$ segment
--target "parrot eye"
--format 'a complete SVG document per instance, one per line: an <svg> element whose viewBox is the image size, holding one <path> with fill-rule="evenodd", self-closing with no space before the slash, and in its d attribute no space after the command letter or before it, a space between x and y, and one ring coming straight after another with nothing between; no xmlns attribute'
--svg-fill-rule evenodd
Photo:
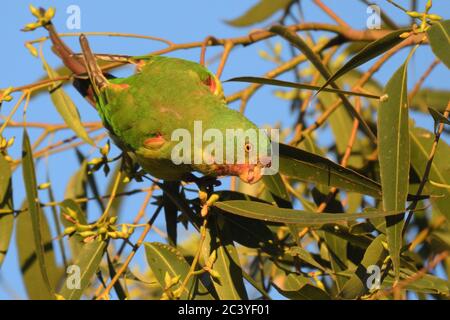
<svg viewBox="0 0 450 320"><path fill-rule="evenodd" d="M253 147L252 144L248 143L247 142L244 146L244 149L248 154L251 150L252 152Z"/></svg>

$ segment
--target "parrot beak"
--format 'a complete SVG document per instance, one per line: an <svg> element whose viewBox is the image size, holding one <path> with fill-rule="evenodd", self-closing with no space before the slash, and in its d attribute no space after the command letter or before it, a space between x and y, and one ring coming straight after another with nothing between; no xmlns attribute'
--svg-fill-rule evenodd
<svg viewBox="0 0 450 320"><path fill-rule="evenodd" d="M250 184L254 184L256 183L262 178L263 174L263 169L271 166L271 158L269 157L263 157L265 158L260 158L258 163L256 164L249 164L241 166L240 170L239 171L239 177L242 181Z"/></svg>

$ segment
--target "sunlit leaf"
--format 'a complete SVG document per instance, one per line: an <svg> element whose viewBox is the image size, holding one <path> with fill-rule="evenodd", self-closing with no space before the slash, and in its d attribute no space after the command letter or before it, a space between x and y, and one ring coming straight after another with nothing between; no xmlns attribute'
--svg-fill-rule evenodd
<svg viewBox="0 0 450 320"><path fill-rule="evenodd" d="M65 280L60 294L67 300L80 300L85 290L91 282L93 277L97 271L107 246L107 242L103 241L93 241L83 245L83 247L75 258L72 267L69 271ZM79 274L79 278L74 283L74 276Z"/></svg>
<svg viewBox="0 0 450 320"><path fill-rule="evenodd" d="M280 144L280 173L303 181L312 182L332 187L332 186L372 196L378 198L381 196L381 189L378 183L352 170L343 167L327 159L306 151L283 144Z"/></svg>
<svg viewBox="0 0 450 320"><path fill-rule="evenodd" d="M385 36L381 38L370 43L360 51L353 57L343 66L330 77L327 80L322 86L319 91L325 91L325 89L328 85L342 76L351 70L352 70L380 55L387 51L404 40L400 35L408 31L410 29L401 29L389 33Z"/></svg>
<svg viewBox="0 0 450 320"><path fill-rule="evenodd" d="M304 54L307 58L317 69L319 71L323 78L328 79L331 75L327 68L323 63L321 59L311 48L305 41L294 32L283 26L278 25L270 28L270 31L276 33L284 38L292 44ZM371 129L366 122L356 110L344 94L338 92L338 96L341 100L348 113L359 121L359 124L364 132L370 137L372 141L377 140ZM330 82L331 86L335 89L340 89L334 82Z"/></svg>
<svg viewBox="0 0 450 320"><path fill-rule="evenodd" d="M42 290L46 290L49 297L53 296L54 290L51 286L46 266L45 257L44 244L41 232L41 226L42 212L40 208L37 190L36 176L33 155L28 134L25 130L23 135L22 154L23 176L25 187L29 214L31 218L33 238L38 262L42 278L45 284L45 288Z"/></svg>
<svg viewBox="0 0 450 320"><path fill-rule="evenodd" d="M443 279L431 274L426 274L419 277L415 276L418 273L405 268L401 268L401 279L406 282L404 289L415 292L419 293L436 294L448 296L450 293L450 286L449 282ZM394 283L394 279L392 275L388 275L383 282L383 288L390 288Z"/></svg>
<svg viewBox="0 0 450 320"><path fill-rule="evenodd" d="M381 181L383 193L383 207L385 211L399 211L404 210L408 192L409 180L410 154L409 124L407 90L407 68L409 60L415 50L413 50L400 68L396 71L387 84L384 91L386 99L381 102L378 111L378 137L379 157ZM400 251L402 244L403 215L386 218L387 230L387 238L390 254L397 277L398 277L400 266Z"/></svg>
<svg viewBox="0 0 450 320"><path fill-rule="evenodd" d="M343 299L355 299L369 292L370 288L367 284L373 285L375 290L377 284L372 281L368 283L368 278L375 272L377 267L381 270L381 264L387 256L387 253L382 243L386 240L384 235L380 235L371 243L364 254L362 260L347 282L342 290L339 294Z"/></svg>
<svg viewBox="0 0 450 320"><path fill-rule="evenodd" d="M168 245L156 242L152 242L150 243L144 243L147 261L157 280L163 289L166 287L165 281L166 273L172 278L180 277L178 282L172 289L174 290L179 289L189 272L190 266L178 250ZM204 287L197 277L193 276L188 280L181 293L180 299L209 299L210 295L206 291Z"/></svg>
<svg viewBox="0 0 450 320"><path fill-rule="evenodd" d="M280 208L268 204L251 201L233 200L229 201L220 201L215 204L216 207L224 211L234 214L250 218L270 222L276 222L289 224L296 223L306 226L318 226L329 223L337 223L345 221L353 221L362 218L370 219L370 218L391 216L400 214L398 211L382 212L344 213L321 213L290 209Z"/></svg>
<svg viewBox="0 0 450 320"><path fill-rule="evenodd" d="M431 47L435 55L450 69L450 54L449 56L450 48L450 20L443 21L434 23L432 27L430 27L427 31L428 38L430 42Z"/></svg>
<svg viewBox="0 0 450 320"><path fill-rule="evenodd" d="M26 201L22 207L24 211L19 214L16 223L16 242L17 246L20 269L27 294L29 299L40 300L54 299L54 296L49 293L47 286L41 274L40 266L38 260L34 242L34 233L31 214L26 208ZM63 274L64 270L59 270L56 264L54 251L50 229L46 216L40 211L41 218L40 229L40 233L42 236L43 249L44 251L46 271L49 276L51 286L55 288L59 283Z"/></svg>
<svg viewBox="0 0 450 320"><path fill-rule="evenodd" d="M0 223L0 269L3 262L8 251L14 224L14 216L12 212L6 212L13 210L12 185L11 174L11 168L9 163L5 160L3 155L0 154Z"/></svg>
<svg viewBox="0 0 450 320"><path fill-rule="evenodd" d="M258 0L260 1L241 16L235 19L227 21L226 22L231 25L237 27L244 27L252 25L263 21L267 19L277 12L281 10L286 8L293 0L279 0L275 1L271 0Z"/></svg>
<svg viewBox="0 0 450 320"><path fill-rule="evenodd" d="M450 91L446 90L442 90L429 88L424 88L416 94L411 102L411 108L417 109L423 112L427 112L429 106L441 113L445 111L448 101L450 101Z"/></svg>
<svg viewBox="0 0 450 320"><path fill-rule="evenodd" d="M95 146L95 142L90 138L81 122L80 116L76 107L69 95L64 91L60 84L55 84L50 87L50 96L53 103L59 114L60 114L64 121L77 135L80 138L90 145ZM44 67L48 74L50 79L54 79L60 76L49 66L45 60L43 60Z"/></svg>

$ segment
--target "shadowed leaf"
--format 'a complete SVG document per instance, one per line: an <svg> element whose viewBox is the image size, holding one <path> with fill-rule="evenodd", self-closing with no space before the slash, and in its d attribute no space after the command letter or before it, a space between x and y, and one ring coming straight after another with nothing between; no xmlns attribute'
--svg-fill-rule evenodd
<svg viewBox="0 0 450 320"><path fill-rule="evenodd" d="M285 277L281 287L275 283L273 284L276 290L281 294L286 297L290 299L297 300L329 300L330 298L326 292L312 284L311 280L303 276L296 274L291 273Z"/></svg>
<svg viewBox="0 0 450 320"><path fill-rule="evenodd" d="M210 218L209 223L210 252L216 251L217 258L213 265L212 269L216 271L220 275L220 279L213 279L213 284L220 299L225 300L237 300L248 299L247 293L243 281L243 275L237 251L234 245L233 240L230 235L227 225L218 220Z"/></svg>
<svg viewBox="0 0 450 320"><path fill-rule="evenodd" d="M0 220L0 269L3 262L8 251L14 224L14 216L12 212L8 213L7 211L13 210L12 185L10 164L5 160L3 155L0 154Z"/></svg>

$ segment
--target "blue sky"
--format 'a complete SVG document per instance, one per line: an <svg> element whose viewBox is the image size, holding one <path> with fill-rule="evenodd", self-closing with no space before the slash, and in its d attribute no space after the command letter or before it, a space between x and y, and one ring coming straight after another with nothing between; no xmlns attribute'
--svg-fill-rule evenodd
<svg viewBox="0 0 450 320"><path fill-rule="evenodd" d="M125 2L114 1L60 0L58 1L32 1L33 5L46 7L55 6L57 11L54 23L60 32L73 32L66 28L66 8L71 5L78 5L81 10L81 28L80 32L99 31L134 33L162 37L178 43L202 40L210 34L221 38L246 35L253 28L234 28L227 25L224 21L238 16L257 1L228 0L224 1L202 0L185 1L181 0L155 1L145 1L131 0ZM24 45L25 41L45 35L42 30L26 33L19 31L23 26L33 20L28 8L29 1L5 1L0 12L0 38L2 42L0 65L0 88L22 85L35 81L44 74L40 61L30 55ZM272 88L264 88L257 93L248 105L247 116L258 125L273 124L279 121L285 126L291 125L294 120L289 110L289 104L274 97ZM268 48L263 43L247 47L234 49L221 79L247 75L260 76L275 66L259 58L257 54L259 50ZM105 37L89 37L90 44L95 52L140 55L161 48L161 44L152 41ZM25 292L20 279L20 274L14 242L0 273L0 298L25 298ZM51 157L48 163L49 171L57 199L63 199L65 185L76 168L76 159L71 151ZM366 28L366 6L354 0L323 0L354 28L361 29ZM42 95L32 101L27 114L28 121L62 123L61 119L54 109L47 95ZM409 82L414 84L434 58L429 48L421 48L410 63ZM440 64L426 83L427 87L449 89L447 68ZM98 121L98 117L91 107L79 97L71 87L66 88L78 107L83 120L88 121ZM312 22L333 22L308 0L302 1L304 5L306 19ZM382 83L386 82L407 53L405 49L388 63L376 76ZM378 4L400 24L410 21L401 12L384 1L373 1ZM20 169L15 173L14 182L16 207L20 204L24 197ZM433 12L438 13L448 18L450 11L449 0L435 0ZM199 50L195 49L175 52L170 55L196 61L199 59ZM129 220L137 211L143 196L135 196L132 201L126 201L125 206L130 213ZM48 62L54 67L59 66L58 60L52 55L47 42L44 52ZM430 116L414 116L420 125L431 128ZM226 83L224 87L226 95L232 93L243 85ZM17 142L21 140L21 130L6 130L5 137L16 136ZM78 52L78 39L72 38L66 41ZM207 50L208 57L212 57L221 51L216 48ZM18 157L20 153L18 142L12 152L13 157ZM40 170L44 174L38 177L39 184L46 181L45 170ZM410 0L398 0L400 4L408 7ZM55 141L67 136L67 132L63 135L56 135ZM36 131L30 130L32 139L36 139ZM14 120L22 120L20 111ZM40 161L38 165L42 169L46 162ZM142 264L142 255L138 255L137 261ZM214 64L210 67L214 72L218 66ZM333 138L326 133L324 140ZM90 152L90 148L83 148L84 153ZM10 105L5 105L3 110L9 110ZM164 225L160 222L158 226L164 230ZM426 1L420 1L422 8ZM5 290L5 282L10 289ZM149 240L157 239L154 235ZM364 70L372 64L368 63ZM230 106L236 108L237 104Z"/></svg>

